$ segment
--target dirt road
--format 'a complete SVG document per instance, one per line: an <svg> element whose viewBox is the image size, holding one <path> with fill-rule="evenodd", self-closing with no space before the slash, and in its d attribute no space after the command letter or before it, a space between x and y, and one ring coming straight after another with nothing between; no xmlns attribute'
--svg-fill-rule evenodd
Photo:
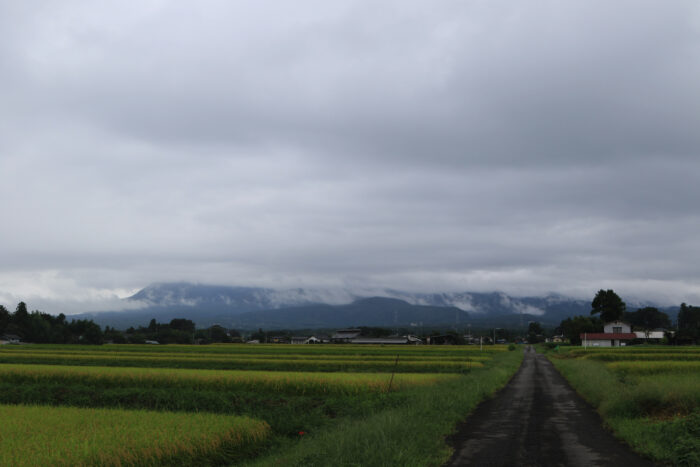
<svg viewBox="0 0 700 467"><path fill-rule="evenodd" d="M456 451L447 466L606 466L627 467L650 466L655 465L638 456L603 429L600 417L588 404L579 397L545 357L536 353L529 347L525 352L523 364L512 380L495 398L485 402L458 428L458 433L450 439Z"/></svg>

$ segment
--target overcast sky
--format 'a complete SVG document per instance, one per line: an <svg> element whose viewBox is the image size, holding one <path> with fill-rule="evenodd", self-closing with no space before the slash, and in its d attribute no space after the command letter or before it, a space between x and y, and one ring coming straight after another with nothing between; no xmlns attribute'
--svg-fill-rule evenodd
<svg viewBox="0 0 700 467"><path fill-rule="evenodd" d="M622 297L700 304L700 6L697 1L341 1L20 1L0 0L0 303L12 308L20 298L49 312L65 311L65 305L88 307L126 295L150 283L181 280L215 284L278 287L391 287L409 291L502 291L520 296L555 292L591 299L599 288L614 288Z"/></svg>

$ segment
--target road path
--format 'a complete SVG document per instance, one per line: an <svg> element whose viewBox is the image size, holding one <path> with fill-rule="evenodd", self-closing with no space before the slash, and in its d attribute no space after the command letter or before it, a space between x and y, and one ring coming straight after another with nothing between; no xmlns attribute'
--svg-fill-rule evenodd
<svg viewBox="0 0 700 467"><path fill-rule="evenodd" d="M602 422L598 414L576 393L543 355L537 354L531 346L525 349L523 364L509 384L492 399L481 404L469 418L459 426L457 434L450 440L456 451L446 466L601 466L632 467L653 466L651 462L640 457L602 428Z"/></svg>

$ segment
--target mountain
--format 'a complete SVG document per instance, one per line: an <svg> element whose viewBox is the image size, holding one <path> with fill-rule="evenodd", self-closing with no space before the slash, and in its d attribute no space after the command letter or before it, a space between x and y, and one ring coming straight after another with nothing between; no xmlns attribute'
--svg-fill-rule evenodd
<svg viewBox="0 0 700 467"><path fill-rule="evenodd" d="M412 305L402 300L382 297L372 297L358 300L346 305L313 305L244 313L235 317L234 322L238 328L303 328L307 329L316 328L363 326L391 327L398 326L431 326L461 324L467 323L468 316L466 312L455 307L420 305Z"/></svg>
<svg viewBox="0 0 700 467"><path fill-rule="evenodd" d="M192 319L200 328L216 324L244 329L271 328L302 328L354 326L426 326L448 325L452 327L492 327L525 328L529 321L536 320L546 326L556 326L566 317L590 313L590 302L552 294L542 297L513 297L501 292L477 293L466 292L429 294L404 292L395 290L376 290L359 292L337 289L298 289L278 290L267 288L218 286L186 283L160 283L147 286L124 301L124 310L76 315L71 317L92 319L99 324L124 329L133 326L146 325L153 317L159 322L167 322L174 318Z"/></svg>

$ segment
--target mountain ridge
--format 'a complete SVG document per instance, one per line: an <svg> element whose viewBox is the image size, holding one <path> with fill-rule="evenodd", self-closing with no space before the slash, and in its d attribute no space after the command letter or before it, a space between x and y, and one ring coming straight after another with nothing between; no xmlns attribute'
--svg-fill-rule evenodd
<svg viewBox="0 0 700 467"><path fill-rule="evenodd" d="M297 329L360 326L406 327L410 326L479 327L527 328L529 321L537 321L546 326L556 327L562 320L572 316L590 314L590 302L552 293L543 296L517 297L501 292L466 292L414 293L388 289L353 291L342 289L280 289L249 287L235 287L177 282L151 284L124 300L126 310L75 315L70 317L92 319L99 324L124 329L133 326L146 325L152 318L164 323L176 318L192 319L198 327L207 327L213 324L242 329L273 328ZM673 317L677 309L658 307ZM140 303L140 308L132 309Z"/></svg>
<svg viewBox="0 0 700 467"><path fill-rule="evenodd" d="M242 328L275 327L294 328L360 325L392 326L433 325L466 326L470 324L488 326L520 325L534 319L549 324L557 324L566 317L591 311L589 302L552 294L542 297L514 297L502 292L469 292L413 293L389 289L354 291L342 289L279 289L252 287L238 287L177 282L173 283L155 283L145 287L124 300L126 310L72 315L76 318L89 318L100 324L124 329L130 326L146 325L153 318L160 322L166 322L174 318L192 319L198 326L203 327L213 324ZM133 309L139 303L142 307Z"/></svg>

